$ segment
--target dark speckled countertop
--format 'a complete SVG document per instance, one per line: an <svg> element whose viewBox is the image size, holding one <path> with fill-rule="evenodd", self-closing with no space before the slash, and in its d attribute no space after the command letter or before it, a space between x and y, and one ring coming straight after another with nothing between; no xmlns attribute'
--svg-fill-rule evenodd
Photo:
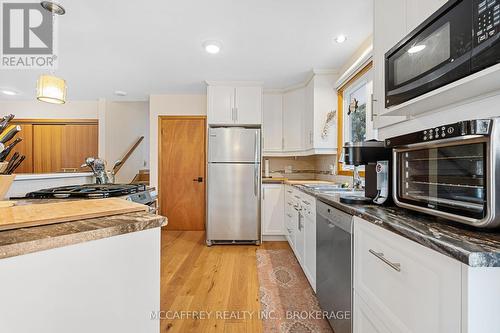
<svg viewBox="0 0 500 333"><path fill-rule="evenodd" d="M500 230L481 230L447 220L416 212L395 206L363 205L347 205L339 201L340 194L328 195L320 193L298 184L294 186L309 194L313 195L319 200L348 213L354 215L420 244L464 263L473 267L500 267Z"/></svg>
<svg viewBox="0 0 500 333"><path fill-rule="evenodd" d="M0 231L0 259L36 252L99 239L160 227L166 225L167 221L165 217L144 212L133 213L81 220L19 229ZM23 200L18 202L19 205L33 204L47 202L47 200Z"/></svg>

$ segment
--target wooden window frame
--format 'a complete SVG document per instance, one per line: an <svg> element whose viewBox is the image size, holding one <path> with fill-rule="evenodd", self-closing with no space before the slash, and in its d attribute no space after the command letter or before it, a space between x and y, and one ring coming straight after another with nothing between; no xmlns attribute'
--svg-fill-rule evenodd
<svg viewBox="0 0 500 333"><path fill-rule="evenodd" d="M359 79L369 71L373 68L373 62L371 61L359 70L348 80L337 89L337 96L338 102L337 111L337 144L339 156L342 153L344 136L343 137L344 119L344 92L350 87ZM337 165L338 175L353 176L353 170L343 170L343 163L340 163L337 157ZM360 176L364 177L366 172L360 171Z"/></svg>

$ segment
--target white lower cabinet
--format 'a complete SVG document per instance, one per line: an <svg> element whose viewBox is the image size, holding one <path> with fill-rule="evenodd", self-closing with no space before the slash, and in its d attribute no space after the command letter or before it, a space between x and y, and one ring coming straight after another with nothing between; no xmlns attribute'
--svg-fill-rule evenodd
<svg viewBox="0 0 500 333"><path fill-rule="evenodd" d="M304 249L303 270L313 289L316 291L316 199L310 195L304 194L301 200L303 216L304 242Z"/></svg>
<svg viewBox="0 0 500 333"><path fill-rule="evenodd" d="M289 185L285 185L285 234L290 246L294 253L312 288L316 291L316 199L313 197Z"/></svg>
<svg viewBox="0 0 500 333"><path fill-rule="evenodd" d="M262 184L262 235L285 235L284 202L284 184Z"/></svg>
<svg viewBox="0 0 500 333"><path fill-rule="evenodd" d="M378 332L449 333L461 332L462 287L461 276L462 265L461 263L359 218L354 217L354 281L355 299L359 304L355 305L354 326L356 333ZM383 323L384 328L377 326L377 322ZM366 304L366 311L362 310Z"/></svg>
<svg viewBox="0 0 500 333"><path fill-rule="evenodd" d="M353 330L354 332L371 333L384 333L391 332L384 325L378 317L374 313L358 294L354 293L354 313Z"/></svg>

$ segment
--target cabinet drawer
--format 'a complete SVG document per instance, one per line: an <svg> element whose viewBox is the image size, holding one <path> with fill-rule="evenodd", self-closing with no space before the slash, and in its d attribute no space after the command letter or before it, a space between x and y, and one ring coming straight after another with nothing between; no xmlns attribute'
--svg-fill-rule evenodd
<svg viewBox="0 0 500 333"><path fill-rule="evenodd" d="M424 332L429 333L460 332L461 322L461 263L361 219L355 216L354 235L354 290L366 303L388 328L390 332Z"/></svg>

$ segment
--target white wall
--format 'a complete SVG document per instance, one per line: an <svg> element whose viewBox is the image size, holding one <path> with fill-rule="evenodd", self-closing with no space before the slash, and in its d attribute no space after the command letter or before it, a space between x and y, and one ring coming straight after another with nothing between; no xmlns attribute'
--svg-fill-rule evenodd
<svg viewBox="0 0 500 333"><path fill-rule="evenodd" d="M206 115L207 109L207 99L206 95L150 95L149 115L150 137L150 183L153 187L158 185L158 117L161 115Z"/></svg>
<svg viewBox="0 0 500 333"><path fill-rule="evenodd" d="M451 106L431 111L416 118L379 129L379 139L384 139L425 129L469 119L476 119L481 118L496 117L500 116L500 91L497 95L490 96L459 105Z"/></svg>
<svg viewBox="0 0 500 333"><path fill-rule="evenodd" d="M16 118L27 119L79 119L98 119L98 100L94 101L69 101L63 105L50 104L37 101L0 101L0 116L6 115L11 113L16 115Z"/></svg>
<svg viewBox="0 0 500 333"><path fill-rule="evenodd" d="M114 162L123 157L126 153L141 136L146 137L122 167L114 180L118 183L129 183L134 177L140 169L145 169L149 167L149 102L105 102L103 112L101 104L100 120L102 124L100 136L104 136L104 140L99 143L104 147L100 149L100 157L105 159L108 164L108 168L111 168Z"/></svg>

